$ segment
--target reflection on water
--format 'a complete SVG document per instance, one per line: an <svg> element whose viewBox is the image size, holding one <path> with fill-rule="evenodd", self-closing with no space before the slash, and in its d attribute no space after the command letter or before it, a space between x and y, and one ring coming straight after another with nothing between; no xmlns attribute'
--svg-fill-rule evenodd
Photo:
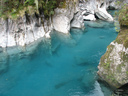
<svg viewBox="0 0 128 96"><path fill-rule="evenodd" d="M114 28L113 24L110 24L106 22L103 22L99 21L108 27L99 27L95 28L91 27L87 27L89 25L86 25L86 30L75 29L71 29L71 34L66 35L61 33L55 32L51 33L51 39L42 39L29 45L30 46L22 47L17 47L11 48L6 51L0 51L0 73L1 71L0 80L0 96L106 96L110 95L111 91L107 88L101 84L100 85L97 81L97 67L101 56L105 53L106 49L110 42L114 40L116 38L117 34L114 29Z"/></svg>

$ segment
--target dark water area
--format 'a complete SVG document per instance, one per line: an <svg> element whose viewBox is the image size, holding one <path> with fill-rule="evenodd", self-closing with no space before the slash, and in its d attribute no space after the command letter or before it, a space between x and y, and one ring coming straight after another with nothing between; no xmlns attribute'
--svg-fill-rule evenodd
<svg viewBox="0 0 128 96"><path fill-rule="evenodd" d="M117 34L117 33L113 24L114 23L110 23L101 21L94 22L90 22L86 21L85 24L86 29L71 29L71 30L70 34L66 35L61 33L56 32L52 32L51 35L51 39L42 39L38 45L35 41L35 46L34 50L31 49L32 45L30 48L17 48L17 50L25 50L23 51L18 51L17 55L12 53L17 51L13 50L6 52L1 52L0 57L1 57L0 61L1 71L2 69L0 76L0 96L110 96L112 91L107 87L97 81L97 67L99 63L101 57L106 51L107 46L116 38Z"/></svg>

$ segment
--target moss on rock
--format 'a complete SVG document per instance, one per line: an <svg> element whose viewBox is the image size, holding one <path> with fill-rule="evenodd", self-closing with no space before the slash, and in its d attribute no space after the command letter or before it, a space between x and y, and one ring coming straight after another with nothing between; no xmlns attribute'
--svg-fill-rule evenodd
<svg viewBox="0 0 128 96"><path fill-rule="evenodd" d="M119 12L119 20L120 26L124 26L128 27L128 4L126 4Z"/></svg>

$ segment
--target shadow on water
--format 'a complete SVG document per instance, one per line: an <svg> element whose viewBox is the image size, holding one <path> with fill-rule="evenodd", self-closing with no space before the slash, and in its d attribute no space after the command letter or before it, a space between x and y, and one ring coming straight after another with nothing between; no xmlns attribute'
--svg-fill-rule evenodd
<svg viewBox="0 0 128 96"><path fill-rule="evenodd" d="M112 95L113 96L128 96L128 84L126 84L117 89L115 89Z"/></svg>
<svg viewBox="0 0 128 96"><path fill-rule="evenodd" d="M68 82L62 82L56 85L55 86L56 89L58 89L64 86L70 82L71 81L66 81Z"/></svg>

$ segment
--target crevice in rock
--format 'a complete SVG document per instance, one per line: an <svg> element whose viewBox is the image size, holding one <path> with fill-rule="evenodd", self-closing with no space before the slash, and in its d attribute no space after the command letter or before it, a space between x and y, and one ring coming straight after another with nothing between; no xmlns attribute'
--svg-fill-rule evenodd
<svg viewBox="0 0 128 96"><path fill-rule="evenodd" d="M118 96L127 96L128 94L128 83L126 84L125 84L114 91L114 94Z"/></svg>
<svg viewBox="0 0 128 96"><path fill-rule="evenodd" d="M96 12L94 15L96 19L100 19L96 14Z"/></svg>
<svg viewBox="0 0 128 96"><path fill-rule="evenodd" d="M25 12L26 22L26 24L30 24L31 22L30 21L30 17L27 12Z"/></svg>
<svg viewBox="0 0 128 96"><path fill-rule="evenodd" d="M104 4L103 2L100 6L101 9L104 5Z"/></svg>

